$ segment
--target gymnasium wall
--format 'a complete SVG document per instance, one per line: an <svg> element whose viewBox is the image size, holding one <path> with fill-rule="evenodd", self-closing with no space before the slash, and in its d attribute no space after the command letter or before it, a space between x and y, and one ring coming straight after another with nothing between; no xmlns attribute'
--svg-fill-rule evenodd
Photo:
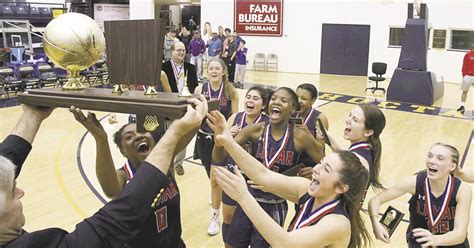
<svg viewBox="0 0 474 248"><path fill-rule="evenodd" d="M390 26L404 27L407 16L407 3L412 1L389 0L379 1L356 0L352 1L328 0L284 0L283 25L283 37L244 36L249 50L247 68L251 70L254 54L258 52L269 53L275 53L279 55L279 71L306 73L320 73L320 56L322 23L347 24L362 24L371 26L370 35L369 67L368 75L371 75L371 62L382 61L388 64L386 77L391 77L397 65L401 48L388 48L389 30ZM457 28L474 30L474 3L469 0L424 0L423 2L428 4L430 28L441 29ZM439 79L443 76L445 81L460 83L461 75L462 60L465 52L431 49L428 53L428 69L436 73ZM207 21L211 23L213 31L217 31L217 26L229 27L233 29L234 0L201 0L201 24ZM449 46L449 32L448 30L447 46ZM430 45L433 40L430 36Z"/></svg>

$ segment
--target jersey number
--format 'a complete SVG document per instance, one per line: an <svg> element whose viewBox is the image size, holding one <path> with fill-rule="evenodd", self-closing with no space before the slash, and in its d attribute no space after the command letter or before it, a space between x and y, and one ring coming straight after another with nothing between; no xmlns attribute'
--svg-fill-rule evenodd
<svg viewBox="0 0 474 248"><path fill-rule="evenodd" d="M154 212L156 217L156 221L158 233L162 232L164 230L168 227L167 216L167 207L165 206L159 209Z"/></svg>

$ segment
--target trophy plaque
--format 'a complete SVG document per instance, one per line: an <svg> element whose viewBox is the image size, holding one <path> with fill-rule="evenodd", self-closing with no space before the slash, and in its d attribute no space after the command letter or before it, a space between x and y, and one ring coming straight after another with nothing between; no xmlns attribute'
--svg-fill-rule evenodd
<svg viewBox="0 0 474 248"><path fill-rule="evenodd" d="M155 88L160 82L163 51L163 42L165 33L163 20L135 20L109 21L105 22L105 29L106 39L95 21L85 15L77 13L69 13L62 15L50 22L46 28L43 39L43 43L47 56L57 66L68 70L69 81L62 89L56 88L30 89L26 92L18 95L19 102L30 105L60 107L68 108L72 106L87 110L91 110L132 114L137 114L137 131L142 132L156 130L164 118L173 119L182 117L187 112L187 99L198 95L185 94L156 92ZM104 50L107 50L107 64L109 69L110 81L115 85L114 90L105 88L85 88L78 77L80 71L90 66L103 56ZM140 91L124 90L121 85L147 85L147 92ZM208 100L209 110L217 110L220 104L217 100Z"/></svg>
<svg viewBox="0 0 474 248"><path fill-rule="evenodd" d="M154 122L146 115L154 115L174 119L182 117L187 112L187 98L180 97L177 93L171 93L159 92L155 95L149 96L145 96L143 91L126 91L122 94L113 94L110 89L96 88L87 88L83 90L69 91L64 91L58 88L45 88L41 89L31 89L24 93L18 95L19 102L24 104L42 106L48 106L68 108L74 106L82 109L100 111L137 114L138 120L143 120L143 123L137 123L137 128L139 132L150 131L147 127ZM219 109L219 100L208 100L209 111ZM194 95L191 97L198 97L198 95Z"/></svg>
<svg viewBox="0 0 474 248"><path fill-rule="evenodd" d="M389 206L383 215L380 221L380 222L385 229L386 229L389 234L389 236L391 236L397 227L404 216L404 213L403 213L391 206Z"/></svg>

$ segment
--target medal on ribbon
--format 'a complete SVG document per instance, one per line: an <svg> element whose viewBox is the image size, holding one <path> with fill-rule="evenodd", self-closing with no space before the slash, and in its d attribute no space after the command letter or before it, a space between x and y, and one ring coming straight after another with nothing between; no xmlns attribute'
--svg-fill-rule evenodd
<svg viewBox="0 0 474 248"><path fill-rule="evenodd" d="M439 212L436 215L433 211L433 202L430 186L428 177L425 178L424 188L426 200L425 203L425 207L429 210L427 211L428 217L428 226L432 232L435 230L436 225L440 222L442 218L445 214L448 209L448 206L453 193L454 185L454 179L452 175L450 175L444 192L444 197L442 205Z"/></svg>
<svg viewBox="0 0 474 248"><path fill-rule="evenodd" d="M314 197L309 198L300 209L295 219L294 224L293 222L287 230L290 231L304 227L308 226L316 222L326 215L332 212L337 206L340 202L340 199L335 199L319 207L314 211L310 213L314 201Z"/></svg>
<svg viewBox="0 0 474 248"><path fill-rule="evenodd" d="M270 147L270 141L271 137L270 126L272 125L267 125L267 126L264 133L264 139L263 144L264 142L264 148L263 155L265 164L264 165L268 168L270 168L275 162L280 155L284 151L289 140L289 125L287 125L285 133L282 139L282 142L279 149L278 149L272 157L271 155L269 160Z"/></svg>

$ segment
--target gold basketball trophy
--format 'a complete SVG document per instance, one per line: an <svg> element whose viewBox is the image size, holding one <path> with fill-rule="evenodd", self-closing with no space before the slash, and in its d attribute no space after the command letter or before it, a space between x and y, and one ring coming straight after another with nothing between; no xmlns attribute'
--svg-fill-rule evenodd
<svg viewBox="0 0 474 248"><path fill-rule="evenodd" d="M85 88L79 78L80 71L89 67L101 58L105 50L105 38L102 31L94 20L85 15L77 13L67 13L61 15L49 22L44 32L43 39L43 46L46 54L51 61L57 66L67 70L69 79L67 83L63 86L63 90L80 90Z"/></svg>

